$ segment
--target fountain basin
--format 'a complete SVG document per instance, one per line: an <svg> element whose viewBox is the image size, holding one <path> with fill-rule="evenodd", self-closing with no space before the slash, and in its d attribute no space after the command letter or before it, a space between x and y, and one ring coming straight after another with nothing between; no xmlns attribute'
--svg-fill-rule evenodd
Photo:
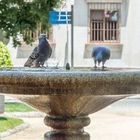
<svg viewBox="0 0 140 140"><path fill-rule="evenodd" d="M4 69L0 71L0 92L4 93L21 95L20 99L28 103L41 111L45 112L47 115L44 120L46 125L51 126L56 132L50 132L45 135L45 140L47 140L51 137L59 139L62 139L63 135L70 137L74 134L77 134L74 139L81 139L85 140L90 139L88 135L83 132L83 127L88 125L90 122L88 115L97 111L107 106L116 101L131 95L140 94L140 69L112 69L105 71L79 70L66 71L64 70L47 70L33 69L17 68L15 69ZM52 137L55 135L57 137Z"/></svg>

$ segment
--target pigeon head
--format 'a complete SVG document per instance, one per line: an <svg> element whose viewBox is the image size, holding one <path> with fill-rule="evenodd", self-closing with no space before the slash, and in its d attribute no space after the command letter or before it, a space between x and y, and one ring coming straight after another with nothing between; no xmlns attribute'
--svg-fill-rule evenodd
<svg viewBox="0 0 140 140"><path fill-rule="evenodd" d="M103 59L103 57L102 52L100 52L96 55L95 59L98 63L99 66L100 64Z"/></svg>
<svg viewBox="0 0 140 140"><path fill-rule="evenodd" d="M43 39L46 39L46 37L47 39L46 34L40 34L39 39L39 41Z"/></svg>

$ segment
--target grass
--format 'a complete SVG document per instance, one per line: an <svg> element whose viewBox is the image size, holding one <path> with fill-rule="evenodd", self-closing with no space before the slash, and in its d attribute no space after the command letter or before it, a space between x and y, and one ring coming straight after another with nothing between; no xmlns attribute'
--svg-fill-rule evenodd
<svg viewBox="0 0 140 140"><path fill-rule="evenodd" d="M15 128L15 127L20 125L20 124L24 123L23 120L15 118L12 118L0 116L0 133L7 131L9 129ZM22 103L5 103L5 112L29 112L34 111L34 109L27 105Z"/></svg>
<svg viewBox="0 0 140 140"><path fill-rule="evenodd" d="M34 109L22 103L5 103L5 112L29 112L36 111Z"/></svg>
<svg viewBox="0 0 140 140"><path fill-rule="evenodd" d="M20 119L14 118L4 117L0 116L0 133L8 130L9 129L11 129L23 123L24 122Z"/></svg>

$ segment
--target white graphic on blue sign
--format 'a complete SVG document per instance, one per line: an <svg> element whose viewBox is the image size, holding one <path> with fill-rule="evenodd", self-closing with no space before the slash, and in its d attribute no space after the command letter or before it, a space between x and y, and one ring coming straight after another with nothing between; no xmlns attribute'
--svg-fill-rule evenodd
<svg viewBox="0 0 140 140"><path fill-rule="evenodd" d="M49 14L49 24L71 24L71 12L69 11L50 11Z"/></svg>

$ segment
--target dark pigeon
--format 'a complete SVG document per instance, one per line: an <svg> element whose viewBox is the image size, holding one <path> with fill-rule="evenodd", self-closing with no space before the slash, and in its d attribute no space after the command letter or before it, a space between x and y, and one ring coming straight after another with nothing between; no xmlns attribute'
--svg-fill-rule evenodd
<svg viewBox="0 0 140 140"><path fill-rule="evenodd" d="M52 53L52 49L49 43L46 38L46 35L42 34L44 35L40 35L39 40L39 45L36 47L34 49L32 53L29 57L25 64L23 65L26 67L43 67L45 62L46 61L50 58Z"/></svg>
<svg viewBox="0 0 140 140"><path fill-rule="evenodd" d="M104 65L107 59L108 60L110 57L110 49L106 47L99 47L101 46L93 48L92 52L92 56L94 60L95 66L93 67L97 68L96 64L97 64L98 61L98 67L102 61L102 69L106 68L105 67Z"/></svg>

